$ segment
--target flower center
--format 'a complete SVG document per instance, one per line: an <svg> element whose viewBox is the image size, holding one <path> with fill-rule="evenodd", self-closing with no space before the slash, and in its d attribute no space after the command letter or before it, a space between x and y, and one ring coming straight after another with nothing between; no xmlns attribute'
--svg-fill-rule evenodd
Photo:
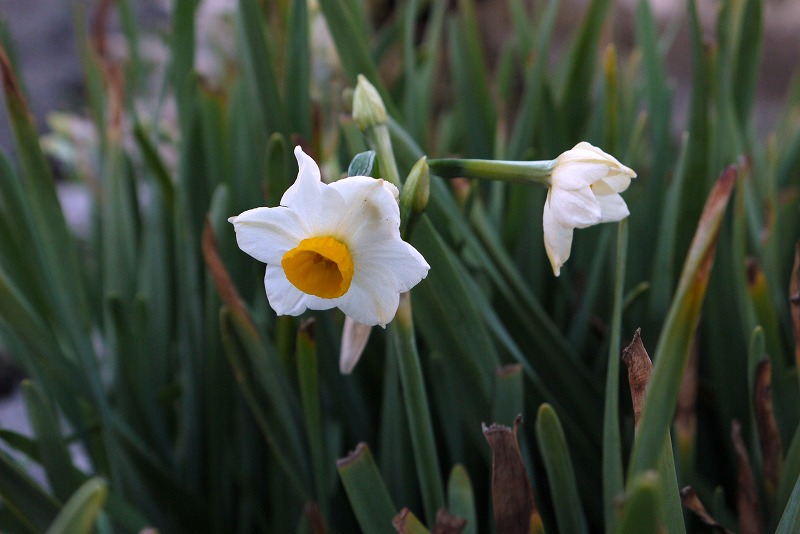
<svg viewBox="0 0 800 534"><path fill-rule="evenodd" d="M288 251L283 255L281 264L289 281L302 292L324 298L330 299L340 297L348 291L352 280L354 269L352 258L346 246L339 241L331 237L314 237L301 240L297 247Z"/></svg>

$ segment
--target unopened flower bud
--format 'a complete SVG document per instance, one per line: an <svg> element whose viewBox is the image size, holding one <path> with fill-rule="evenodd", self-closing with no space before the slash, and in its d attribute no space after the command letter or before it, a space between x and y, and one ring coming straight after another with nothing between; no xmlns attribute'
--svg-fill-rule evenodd
<svg viewBox="0 0 800 534"><path fill-rule="evenodd" d="M418 213L423 212L427 205L430 191L430 172L426 157L422 156L417 162L411 170L404 184L400 197L401 207L407 206L409 210Z"/></svg>
<svg viewBox="0 0 800 534"><path fill-rule="evenodd" d="M424 211L428 203L430 191L430 170L427 162L427 158L423 156L417 162L411 170L403 186L400 196L401 230L401 234L406 234L410 225L415 218Z"/></svg>
<svg viewBox="0 0 800 534"><path fill-rule="evenodd" d="M371 127L387 124L388 120L387 116L387 112L381 97L376 88L362 75L358 75L358 81L353 96L353 108L352 115L357 124L362 131L366 130Z"/></svg>

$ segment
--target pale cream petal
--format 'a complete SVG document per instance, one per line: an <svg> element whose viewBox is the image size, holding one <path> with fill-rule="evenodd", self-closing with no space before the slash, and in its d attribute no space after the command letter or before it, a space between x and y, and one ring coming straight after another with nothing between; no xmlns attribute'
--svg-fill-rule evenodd
<svg viewBox="0 0 800 534"><path fill-rule="evenodd" d="M305 237L302 226L296 214L288 208L282 207L271 208L261 207L249 210L228 220L234 225L237 242L240 249L260 261L266 263L280 263L282 257L285 252L293 248Z"/></svg>
<svg viewBox="0 0 800 534"><path fill-rule="evenodd" d="M599 182L597 183L605 183L613 192L618 193L625 191L630 185L631 181L635 174L629 174L622 172L614 172Z"/></svg>
<svg viewBox="0 0 800 534"><path fill-rule="evenodd" d="M614 222L619 221L625 218L630 214L627 206L625 202L619 194L614 193L609 195L599 195L596 197L600 205L602 213L601 216L601 222Z"/></svg>
<svg viewBox="0 0 800 534"><path fill-rule="evenodd" d="M563 153L557 158L551 181L554 186L564 189L578 189L594 183L602 179L608 180L617 193L627 188L630 182L624 178L632 178L636 176L635 172L622 164L613 156L586 142L580 142L572 149Z"/></svg>
<svg viewBox="0 0 800 534"><path fill-rule="evenodd" d="M341 342L340 357L340 372L343 374L350 374L360 359L367 344L372 328L372 326L359 323L349 316L345 317Z"/></svg>
<svg viewBox="0 0 800 534"><path fill-rule="evenodd" d="M553 214L551 206L551 193L549 190L543 213L543 231L545 248L555 276L559 276L561 266L566 262L570 255L573 232L572 228L563 226L557 222Z"/></svg>
<svg viewBox="0 0 800 534"><path fill-rule="evenodd" d="M590 187L577 190L563 190L552 186L548 197L554 219L562 226L573 228L584 228L599 223L601 218L601 209Z"/></svg>
<svg viewBox="0 0 800 534"><path fill-rule="evenodd" d="M553 187L558 189L569 190L575 190L582 189L589 186L594 183L607 177L609 170L607 165L603 162L581 160L576 162L558 163L553 170L551 181Z"/></svg>

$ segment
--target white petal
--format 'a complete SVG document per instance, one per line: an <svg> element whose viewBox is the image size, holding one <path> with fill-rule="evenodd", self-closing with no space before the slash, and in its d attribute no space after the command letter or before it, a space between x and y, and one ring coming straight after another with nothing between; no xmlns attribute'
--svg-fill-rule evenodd
<svg viewBox="0 0 800 534"><path fill-rule="evenodd" d="M614 222L619 221L625 218L629 215L629 211L625 202L619 194L614 193L610 195L599 195L596 197L600 205L602 213L601 216L601 222Z"/></svg>
<svg viewBox="0 0 800 534"><path fill-rule="evenodd" d="M553 217L562 226L574 228L584 228L599 223L601 219L601 209L590 187L574 190L564 190L552 187L548 194L548 198Z"/></svg>
<svg viewBox="0 0 800 534"><path fill-rule="evenodd" d="M344 201L344 208L337 223L336 234L344 240L350 240L359 230L364 225L379 222L397 230L399 238L399 228L400 222L397 187L385 181L367 177L356 176L345 178L333 183L329 187L339 193Z"/></svg>
<svg viewBox="0 0 800 534"><path fill-rule="evenodd" d="M356 321L349 316L345 317L340 353L340 372L343 374L350 374L362 355L367 343L371 332L372 326L363 324Z"/></svg>
<svg viewBox="0 0 800 534"><path fill-rule="evenodd" d="M304 153L298 145L295 149L295 155L298 162L299 170L297 179L282 196L281 205L289 208L296 213L307 234L315 235L328 234L330 229L339 219L345 208L344 201L339 193L328 185L321 182L319 169L315 161Z"/></svg>
<svg viewBox="0 0 800 534"><path fill-rule="evenodd" d="M394 288L397 292L405 292L409 290L427 276L430 267L423 257L414 247L400 239L399 235L394 239L385 239L375 240L370 243L363 243L362 246L356 248L356 253L354 257L355 269L375 272L383 270L388 271L395 277L396 281ZM367 232L361 232L362 237L366 237Z"/></svg>
<svg viewBox="0 0 800 534"><path fill-rule="evenodd" d="M304 199L315 195L322 184L320 174L319 168L313 159L303 152L300 146L296 146L294 152L295 156L297 160L299 169L298 175L295 181L287 190L281 198L281 205L286 206L302 203Z"/></svg>
<svg viewBox="0 0 800 534"><path fill-rule="evenodd" d="M289 208L281 207L268 208L262 207L249 210L228 220L234 225L238 246L245 252L260 261L266 263L280 263L282 257L285 252L295 247L304 237L302 226L296 215Z"/></svg>
<svg viewBox="0 0 800 534"><path fill-rule="evenodd" d="M385 180L364 176L351 176L335 181L329 185L340 192L345 200L348 201L354 197L359 197L361 188L370 187L376 185L380 185L395 201L396 204L399 200L399 192L396 186Z"/></svg>
<svg viewBox="0 0 800 534"><path fill-rule="evenodd" d="M545 248L555 275L559 276L561 266L566 262L570 255L573 232L572 228L563 226L557 222L553 214L551 206L551 193L549 190L543 213L543 228Z"/></svg>
<svg viewBox="0 0 800 534"><path fill-rule="evenodd" d="M337 306L348 316L356 321L366 325L379 325L383 327L393 319L399 305L399 292L393 287L396 281L393 275L387 271L366 271L362 269L356 272L349 290L345 295L337 299Z"/></svg>
<svg viewBox="0 0 800 534"><path fill-rule="evenodd" d="M278 315L291 315L296 316L302 314L306 309L323 310L332 308L336 306L335 299L324 299L304 293L298 289L287 279L283 268L279 265L267 264L265 276L265 288L270 305Z"/></svg>

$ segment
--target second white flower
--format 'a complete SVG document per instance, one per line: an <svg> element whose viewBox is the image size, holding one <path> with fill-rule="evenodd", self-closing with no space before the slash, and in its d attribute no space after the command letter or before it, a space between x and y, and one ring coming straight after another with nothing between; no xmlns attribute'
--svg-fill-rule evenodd
<svg viewBox="0 0 800 534"><path fill-rule="evenodd" d="M569 257L574 229L587 227L599 223L620 221L629 215L627 205L619 194L627 189L636 173L608 154L586 142L581 142L572 149L563 153L555 160L543 215L543 226L545 247L555 275L559 276L561 267Z"/></svg>

